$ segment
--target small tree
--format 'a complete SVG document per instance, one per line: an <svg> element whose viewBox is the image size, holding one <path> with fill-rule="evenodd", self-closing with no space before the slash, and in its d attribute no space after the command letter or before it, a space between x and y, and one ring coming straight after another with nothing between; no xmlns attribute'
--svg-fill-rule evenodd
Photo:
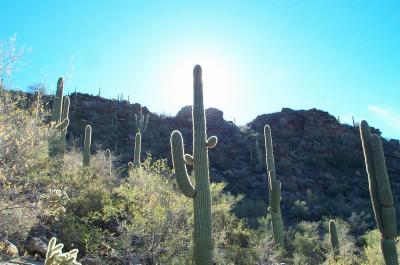
<svg viewBox="0 0 400 265"><path fill-rule="evenodd" d="M13 35L13 36L8 39L8 41L0 41L0 78L6 78L10 77L13 72L17 70L18 70L18 65L19 67L22 63L21 57L28 51L24 46L21 48L17 49L16 46L16 34Z"/></svg>

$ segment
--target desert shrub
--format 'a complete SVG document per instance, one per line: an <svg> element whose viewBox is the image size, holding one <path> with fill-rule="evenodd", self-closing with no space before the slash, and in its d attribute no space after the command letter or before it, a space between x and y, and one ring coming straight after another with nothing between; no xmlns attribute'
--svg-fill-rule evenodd
<svg viewBox="0 0 400 265"><path fill-rule="evenodd" d="M377 265L384 265L385 263L382 254L380 245L381 235L378 229L376 229L368 232L363 236L362 237L361 241L364 247L364 254L365 259L363 263L361 264L370 265L374 264Z"/></svg>
<svg viewBox="0 0 400 265"><path fill-rule="evenodd" d="M99 247L102 241L102 235L100 229L88 223L77 217L72 214L68 213L62 220L58 225L58 232L61 236L62 240L67 249L71 249L75 248L79 249L80 253L83 254L95 252Z"/></svg>
<svg viewBox="0 0 400 265"><path fill-rule="evenodd" d="M360 241L363 247L363 254L362 256L363 260L362 265L383 265L385 264L382 253L381 246L380 247L381 235L379 229L375 229L370 231L369 231L364 235L362 236ZM396 238L396 242L397 252L400 253L400 245L399 238Z"/></svg>
<svg viewBox="0 0 400 265"><path fill-rule="evenodd" d="M237 218L231 211L234 206L242 199L242 196L238 197L234 197L228 193L222 193L225 186L223 183L211 185L212 202L213 232L216 247L215 258L217 264L257 264L259 257L259 253L256 246L260 243L261 238L257 238L255 231L246 227L244 221Z"/></svg>
<svg viewBox="0 0 400 265"><path fill-rule="evenodd" d="M319 224L315 222L306 222L304 221L299 223L289 232L289 236L290 240L288 241L293 252L293 264L299 265L306 264L312 265L313 264L321 264L324 260L326 249L320 236L319 229Z"/></svg>
<svg viewBox="0 0 400 265"><path fill-rule="evenodd" d="M41 105L32 105L30 101L23 95L1 90L0 93L0 234L12 238L17 241L25 238L29 231L39 220L35 217L39 214L39 210L35 204L39 195L38 191L41 188L30 178L35 175L45 174L48 172L47 139L49 135L49 128L43 122L47 115Z"/></svg>
<svg viewBox="0 0 400 265"><path fill-rule="evenodd" d="M48 223L52 223L59 220L59 218L63 216L66 211L65 207L69 200L68 194L64 191L57 189L49 189L46 193L40 196L40 201L42 208L41 218L44 222Z"/></svg>
<svg viewBox="0 0 400 265"><path fill-rule="evenodd" d="M338 238L340 255L336 257L334 255L330 241L330 237L329 232L326 232L324 242L328 251L326 254L326 259L325 264L332 264L344 265L359 264L360 260L356 255L359 251L355 243L355 239L350 233L351 225L347 222L341 219L333 219L335 223L337 231ZM322 221L322 225L325 232L329 230L328 225L330 219L325 218Z"/></svg>
<svg viewBox="0 0 400 265"><path fill-rule="evenodd" d="M0 96L0 160L1 170L4 171L10 180L21 180L19 177L23 180L34 173L46 172L48 159L47 150L47 141L51 133L49 127L43 123L48 114L40 105L30 104L29 100L23 95L3 91Z"/></svg>
<svg viewBox="0 0 400 265"><path fill-rule="evenodd" d="M309 208L306 202L307 201L297 200L296 200L288 213L289 216L288 216L290 220L302 220L306 219L309 213Z"/></svg>
<svg viewBox="0 0 400 265"><path fill-rule="evenodd" d="M352 212L349 218L348 217L348 222L350 226L350 230L352 234L358 236L367 231L371 224L370 219L371 221L371 216L363 211L361 211L358 215L356 212ZM363 209L362 207L359 208Z"/></svg>
<svg viewBox="0 0 400 265"><path fill-rule="evenodd" d="M256 228L258 225L258 221L257 221L260 216L265 216L267 213L268 203L261 199L254 200L250 198L245 197L236 203L234 207L234 212L238 218L247 218L248 223L251 227Z"/></svg>
<svg viewBox="0 0 400 265"><path fill-rule="evenodd" d="M69 164L75 164L69 162L69 155L74 158L79 155L69 154L64 161L64 167L67 172L63 172L63 184L69 191L70 200L66 206L67 211L63 219L55 225L61 235L60 239L69 247L78 247L82 253L93 255L102 256L104 262L113 263L115 257L124 260L134 258L140 261L155 264L189 264L191 255L193 215L192 200L184 196L177 188L174 176L164 160L153 161L150 155L144 162L141 169L130 170L129 176L118 183L102 173L100 164L87 169L77 167L69 169ZM244 221L239 219L231 212L232 208L241 198L232 196L223 192L224 184L211 184L211 190L213 203L212 208L215 249L215 259L218 264L259 264L260 254L266 251L260 246L265 244L265 237L247 227ZM83 181L80 186L76 179L79 175ZM104 251L105 245L113 251Z"/></svg>

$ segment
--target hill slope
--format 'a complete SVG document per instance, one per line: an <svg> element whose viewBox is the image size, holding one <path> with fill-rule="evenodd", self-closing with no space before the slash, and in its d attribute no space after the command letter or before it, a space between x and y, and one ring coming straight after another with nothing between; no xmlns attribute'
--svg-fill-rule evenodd
<svg viewBox="0 0 400 265"><path fill-rule="evenodd" d="M278 178L282 181L282 209L288 222L294 221L299 214L308 219L317 219L324 215L336 215L348 218L352 212L372 212L369 199L368 186L358 128L340 123L329 113L317 109L303 110L292 110L284 107L281 112L259 115L244 128L240 128L230 121L224 120L222 111L212 108L206 110L208 135L215 135L220 139L217 147L209 152L212 181L223 181L227 183L226 189L235 194L245 194L245 200L236 207L239 216L256 217L266 212L267 188L264 162L265 156L263 133L263 125L270 124L272 131L277 173ZM115 152L119 161L124 165L133 159L134 135L134 114L139 111L140 105L123 101L109 100L102 98L79 93L71 95L70 124L68 132L69 139L82 136L85 125L90 123L93 128L93 141L97 147L108 148ZM186 142L185 151L190 154L192 137L191 106L186 106L174 117L167 117L154 114L144 107L144 112L150 113L148 128L142 139L142 151L149 151L156 158L167 158L171 161L169 138L172 131L176 129L181 131ZM400 145L398 140L383 140L387 165L395 200L398 201L400 193ZM304 201L303 206L295 200Z"/></svg>

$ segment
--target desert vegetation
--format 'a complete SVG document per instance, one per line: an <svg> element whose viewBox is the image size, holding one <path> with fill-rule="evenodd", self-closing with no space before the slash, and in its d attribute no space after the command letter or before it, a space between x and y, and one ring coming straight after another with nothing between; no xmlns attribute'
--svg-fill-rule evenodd
<svg viewBox="0 0 400 265"><path fill-rule="evenodd" d="M23 93L0 88L0 255L1 261L52 264L194 264L201 265L224 264L334 264L387 265L398 264L397 250L400 246L398 242L395 208L380 137L372 132L364 120L359 125L369 182L370 195L378 228L372 229L362 214L353 213L346 218L326 214L318 220L307 220L309 208L305 201L297 199L290 211L290 218L285 218L281 209L282 188L280 172L276 169L271 128L275 124L264 124L265 164L261 160L261 147L254 133L249 132L251 163L264 172L269 205L261 203L264 215L251 219L238 215L238 207L243 209L243 195L229 193L224 182L210 182L209 156L218 146L218 139L214 136L208 137L203 95L201 66L194 66L194 99L192 111L193 135L192 155L185 153L184 142L181 132L173 131L170 138L172 160L153 158L151 153L143 154L141 138L150 124L151 117L140 108L135 117L134 162L127 164L119 163L117 148L92 146L92 138L97 132L91 128L94 124L85 124L82 130L83 147L76 141L66 138L70 123L70 98L63 93L63 78L58 79L56 97L45 97L40 93ZM119 122L116 117L112 122L112 126Z"/></svg>

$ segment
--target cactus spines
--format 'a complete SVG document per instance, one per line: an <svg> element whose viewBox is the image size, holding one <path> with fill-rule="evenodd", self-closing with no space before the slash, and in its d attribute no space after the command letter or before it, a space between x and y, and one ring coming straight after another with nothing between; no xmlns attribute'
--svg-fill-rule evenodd
<svg viewBox="0 0 400 265"><path fill-rule="evenodd" d="M281 182L278 180L276 180L275 166L274 161L272 141L271 130L267 124L264 128L264 132L266 153L266 161L268 177L269 201L269 210L271 217L272 227L274 239L276 245L281 248L285 248L284 239L283 223L282 216L280 207L281 199Z"/></svg>
<svg viewBox="0 0 400 265"><path fill-rule="evenodd" d="M339 242L337 232L335 221L331 220L329 222L329 231L331 244L334 255L337 256L340 254L339 246Z"/></svg>
<svg viewBox="0 0 400 265"><path fill-rule="evenodd" d="M178 185L185 196L193 198L194 210L194 231L193 260L195 265L212 265L213 240L212 237L211 200L209 173L208 148L213 148L217 142L217 137L210 137L207 141L205 111L204 113L203 96L202 71L200 66L196 65L193 72L194 78L194 100L192 112L193 132L193 157L184 154L182 134L178 130L171 133L171 148L174 167ZM186 167L185 162L193 164L193 173L195 181L195 186L191 182Z"/></svg>
<svg viewBox="0 0 400 265"><path fill-rule="evenodd" d="M62 244L56 244L56 238L52 238L49 242L46 255L46 259L44 263L46 265L80 265L82 264L76 261L78 250L74 249L66 253L62 253L62 248L65 246Z"/></svg>
<svg viewBox="0 0 400 265"><path fill-rule="evenodd" d="M84 144L83 162L83 166L85 166L89 167L90 165L90 153L91 141L92 129L90 125L87 125L85 129Z"/></svg>
<svg viewBox="0 0 400 265"><path fill-rule="evenodd" d="M140 168L140 164L141 146L141 135L139 131L137 134L136 132L135 141L134 157L134 161L133 164L134 168Z"/></svg>
<svg viewBox="0 0 400 265"><path fill-rule="evenodd" d="M381 242L381 247L385 262L388 265L398 265L398 257L396 247L395 238L397 234L396 226L397 227L395 212L395 209L393 203L393 197L392 193L386 168L384 154L382 144L379 135L371 133L368 123L364 119L360 125L360 132L369 184L370 195L375 216L376 221L382 237Z"/></svg>

